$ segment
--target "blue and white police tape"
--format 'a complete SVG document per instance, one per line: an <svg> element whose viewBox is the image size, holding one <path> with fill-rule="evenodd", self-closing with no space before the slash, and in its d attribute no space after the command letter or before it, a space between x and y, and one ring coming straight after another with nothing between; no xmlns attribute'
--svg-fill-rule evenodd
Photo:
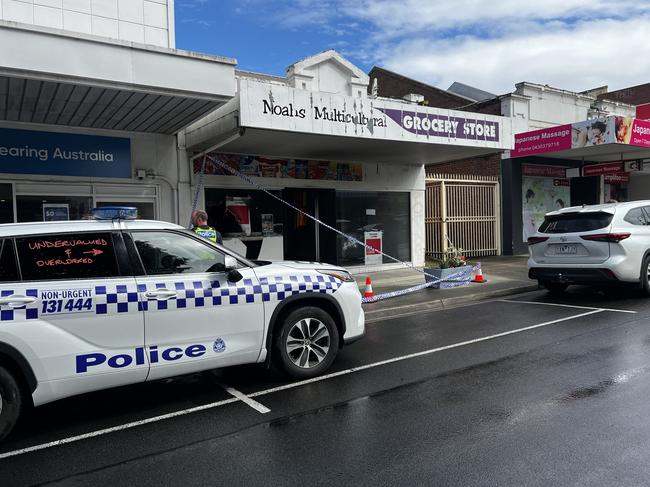
<svg viewBox="0 0 650 487"><path fill-rule="evenodd" d="M402 291L414 292L425 287L429 287L441 282L449 280L452 276L442 279L427 272L423 269L416 267L412 263L403 261L371 246L361 241L350 235L346 234L322 221L288 202L257 184L248 176L235 169L222 161L217 157L204 155L199 184L202 183L206 159L210 159L214 163L230 174L238 177L256 189L263 192L276 200L317 223L350 241L367 249L415 271L429 277L431 281L421 286L417 286ZM373 297L371 302L379 300ZM383 297L379 299L387 299ZM407 295L407 292L402 293Z"/></svg>
<svg viewBox="0 0 650 487"><path fill-rule="evenodd" d="M400 296L419 291L443 282L460 283L463 281L455 281L456 278L466 275L467 269L463 268L463 270L443 278L436 279L422 284L407 288L390 292L384 293L369 297L362 297L362 303L373 303L382 300ZM482 265L478 263L472 266L472 272L476 272Z"/></svg>

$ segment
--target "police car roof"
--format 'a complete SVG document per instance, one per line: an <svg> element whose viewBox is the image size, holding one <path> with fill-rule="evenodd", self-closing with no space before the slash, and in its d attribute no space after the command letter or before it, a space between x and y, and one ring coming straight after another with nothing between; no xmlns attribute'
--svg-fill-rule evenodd
<svg viewBox="0 0 650 487"><path fill-rule="evenodd" d="M184 228L178 225L162 221L146 220L93 220L64 221L48 222L30 222L22 223L0 224L0 237L4 237L24 235L53 234L57 233L78 232L122 230L134 230L139 229L143 230L170 229L178 230Z"/></svg>

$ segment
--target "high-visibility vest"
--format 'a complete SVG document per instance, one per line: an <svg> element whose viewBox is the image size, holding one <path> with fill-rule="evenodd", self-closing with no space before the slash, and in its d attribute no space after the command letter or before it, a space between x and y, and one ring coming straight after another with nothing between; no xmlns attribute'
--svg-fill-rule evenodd
<svg viewBox="0 0 650 487"><path fill-rule="evenodd" d="M207 239L216 243L218 242L217 236L218 234L215 228L211 227L200 227L196 226L198 227L194 227L193 231L202 237Z"/></svg>

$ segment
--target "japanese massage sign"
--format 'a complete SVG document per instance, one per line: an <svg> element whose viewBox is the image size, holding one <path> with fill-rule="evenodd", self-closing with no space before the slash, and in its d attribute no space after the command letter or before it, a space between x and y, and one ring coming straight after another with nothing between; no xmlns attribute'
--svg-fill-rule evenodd
<svg viewBox="0 0 650 487"><path fill-rule="evenodd" d="M608 144L623 144L642 147L650 147L650 122L629 117L612 116L602 119L592 120L522 133L515 135L515 147L511 152L511 157L521 157L590 147Z"/></svg>
<svg viewBox="0 0 650 487"><path fill-rule="evenodd" d="M327 93L300 90L286 86L273 85L253 80L241 80L240 85L240 125L248 127L313 134L401 141L409 141L450 145L511 149L511 123L509 119L491 115L433 108L389 100L357 98Z"/></svg>

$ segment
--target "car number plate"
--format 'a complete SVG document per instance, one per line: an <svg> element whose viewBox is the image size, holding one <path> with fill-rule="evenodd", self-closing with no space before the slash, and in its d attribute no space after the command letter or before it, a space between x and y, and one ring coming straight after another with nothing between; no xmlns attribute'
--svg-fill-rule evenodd
<svg viewBox="0 0 650 487"><path fill-rule="evenodd" d="M559 254L577 254L577 245L558 245L556 248L556 253Z"/></svg>

